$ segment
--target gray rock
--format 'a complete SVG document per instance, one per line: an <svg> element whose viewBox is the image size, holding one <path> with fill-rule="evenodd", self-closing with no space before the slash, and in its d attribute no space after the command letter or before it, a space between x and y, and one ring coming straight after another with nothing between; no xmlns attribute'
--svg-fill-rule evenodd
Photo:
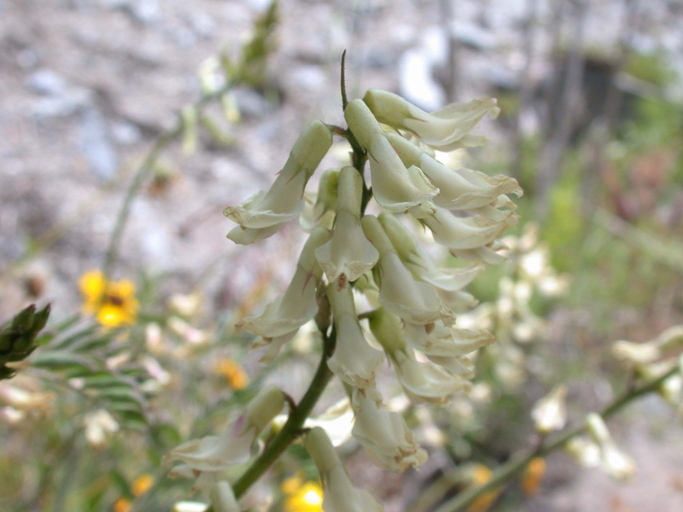
<svg viewBox="0 0 683 512"><path fill-rule="evenodd" d="M81 88L73 88L67 90L62 94L40 98L32 106L32 115L39 119L44 119L64 117L71 115L92 104L92 95L89 90Z"/></svg>
<svg viewBox="0 0 683 512"><path fill-rule="evenodd" d="M112 123L111 128L112 136L115 142L120 145L131 145L140 141L142 137L142 132L136 125L124 121Z"/></svg>
<svg viewBox="0 0 683 512"><path fill-rule="evenodd" d="M104 5L111 9L118 9L127 13L137 21L141 23L149 25L157 23L161 17L161 10L159 0L104 0Z"/></svg>
<svg viewBox="0 0 683 512"><path fill-rule="evenodd" d="M94 108L88 108L83 111L79 121L79 148L82 154L88 163L94 175L103 180L109 181L114 177L119 167L118 157L111 139L106 120L98 110Z"/></svg>
<svg viewBox="0 0 683 512"><path fill-rule="evenodd" d="M456 21L450 25L451 33L456 40L465 45L481 51L494 49L497 43L495 35L489 31L476 24Z"/></svg>
<svg viewBox="0 0 683 512"><path fill-rule="evenodd" d="M26 86L32 93L51 96L63 95L66 91L67 87L67 83L63 78L52 71L47 69L41 69L31 74L26 81Z"/></svg>

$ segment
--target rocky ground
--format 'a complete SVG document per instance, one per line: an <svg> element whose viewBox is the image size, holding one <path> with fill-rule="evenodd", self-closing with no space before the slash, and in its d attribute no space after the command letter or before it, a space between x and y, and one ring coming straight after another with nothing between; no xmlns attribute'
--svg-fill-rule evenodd
<svg viewBox="0 0 683 512"><path fill-rule="evenodd" d="M197 100L200 90L197 74L200 63L223 48L234 51L249 36L253 20L267 5L266 0L0 0L0 318L31 298L25 283L42 282L41 298L52 301L59 317L79 304L77 278L88 269L100 267L116 215L135 167L157 135L172 124L180 107ZM412 0L317 1L283 0L277 50L271 60L267 90L278 92L269 96L246 88L235 92L242 120L228 129L235 142L224 148L207 142L197 154L185 157L175 145L160 159L177 172L177 178L159 192L147 190L135 202L121 252L117 276L135 276L140 270L167 275L168 288L184 292L209 269L206 285L217 306L229 307L242 298L246 285L267 268L283 283L299 245L296 228L257 247L237 248L224 238L230 226L220 211L264 186L278 170L303 123L316 116L330 123L342 123L339 93L339 57L347 49L349 95L359 96L368 87L390 88L431 110L454 95L464 99L488 94L495 87L517 88L524 61L522 46L526 4L523 0L462 1L452 6L452 23L447 23L443 2ZM643 469L630 487L618 487L594 472L583 473L532 501L528 510L641 512L683 509L683 434L665 429L654 441L647 423L639 422L624 447L636 455ZM681 13L677 2L643 2L642 24L633 43L645 48L661 45L671 55L683 55L683 30L673 13ZM619 39L623 2L594 0L585 33L593 46L609 48ZM540 83L549 72L548 35L538 32L538 58L529 72ZM450 44L458 45L458 74L454 81L447 71ZM549 23L550 3L538 2L541 19ZM343 148L327 161L330 165L343 156ZM646 403L636 415L645 416L650 412ZM497 130L487 127L494 139Z"/></svg>

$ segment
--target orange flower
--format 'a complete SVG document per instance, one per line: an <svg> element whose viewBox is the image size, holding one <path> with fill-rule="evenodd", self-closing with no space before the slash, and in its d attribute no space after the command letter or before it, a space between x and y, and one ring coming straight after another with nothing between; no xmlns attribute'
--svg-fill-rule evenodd
<svg viewBox="0 0 683 512"><path fill-rule="evenodd" d="M155 481L153 476L149 474L143 474L136 478L133 482L131 488L132 492L136 497L144 494L153 486Z"/></svg>
<svg viewBox="0 0 683 512"><path fill-rule="evenodd" d="M536 457L530 461L522 476L521 482L521 486L524 492L528 496L532 496L536 494L539 489L546 471L546 461L541 457Z"/></svg>
<svg viewBox="0 0 683 512"><path fill-rule="evenodd" d="M489 491L478 498L467 508L467 512L486 512L495 502L502 491L503 490L499 488ZM490 481L492 472L489 468L482 464L475 463L472 472L470 483L471 486L481 486Z"/></svg>
<svg viewBox="0 0 683 512"><path fill-rule="evenodd" d="M240 364L232 359L226 358L220 358L216 365L215 372L225 378L232 389L238 391L246 388L249 383L249 379L247 375L244 371Z"/></svg>
<svg viewBox="0 0 683 512"><path fill-rule="evenodd" d="M120 498L114 503L113 507L113 511L116 512L129 512L132 510L132 506L131 501L125 498Z"/></svg>

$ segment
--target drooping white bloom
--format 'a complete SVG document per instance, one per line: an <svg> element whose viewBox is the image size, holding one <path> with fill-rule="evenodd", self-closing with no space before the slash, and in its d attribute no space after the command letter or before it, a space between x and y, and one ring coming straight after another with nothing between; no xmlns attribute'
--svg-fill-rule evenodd
<svg viewBox="0 0 683 512"><path fill-rule="evenodd" d="M353 426L355 421L355 417L349 398L343 398L314 418L309 417L305 420L303 428L308 429L316 427L321 427L326 433L334 447L339 446L351 439ZM288 415L283 414L276 417L272 422L277 426L281 428L287 421Z"/></svg>
<svg viewBox="0 0 683 512"><path fill-rule="evenodd" d="M598 447L600 452L600 468L612 477L620 481L625 481L630 479L634 476L636 469L635 461L629 456L620 450L612 438L601 416L593 412L586 417L586 427L589 434Z"/></svg>
<svg viewBox="0 0 683 512"><path fill-rule="evenodd" d="M432 233L436 242L447 247L452 250L470 250L480 248L492 243L509 227L514 226L520 217L510 211L506 219L502 221L493 221L480 215L466 218L457 217L443 208L436 207L435 213L420 219L421 222L428 226Z"/></svg>
<svg viewBox="0 0 683 512"><path fill-rule="evenodd" d="M409 346L399 318L386 309L381 308L368 315L370 329L377 340L382 346L394 364L397 376L408 396L423 401L442 404L453 394L470 388L470 383L457 374L452 374L436 364L429 362L418 362L415 358L413 347Z"/></svg>
<svg viewBox="0 0 683 512"><path fill-rule="evenodd" d="M425 144L441 151L451 151L460 147L468 147L480 144L486 140L479 136L475 136L468 134L487 113L494 119L500 111L496 104L496 99L491 98L481 99L476 99L466 103L453 103L436 112L430 114L411 104L404 99L397 95L383 90L369 89L363 99L372 112L380 122L396 128L410 131L414 134Z"/></svg>
<svg viewBox="0 0 683 512"><path fill-rule="evenodd" d="M240 416L234 421L219 435L211 435L198 439L187 441L174 449L164 458L165 462L180 461L196 474L200 473L215 474L219 471L245 463L250 459L252 450L259 434L281 410L284 405L284 395L279 389L273 386L267 386L249 403L244 414Z"/></svg>
<svg viewBox="0 0 683 512"><path fill-rule="evenodd" d="M245 318L235 327L263 337L263 342L259 342L255 346L270 345L269 349L263 357L266 362L277 356L282 345L288 341L295 335L299 328L314 317L318 310L316 291L322 272L314 256L314 251L329 239L329 232L322 228L316 228L310 235L301 252L295 273L285 293L266 306L264 312L259 315Z"/></svg>
<svg viewBox="0 0 683 512"><path fill-rule="evenodd" d="M459 268L451 268L447 269L437 268L432 260L419 245L410 231L393 215L386 213L381 213L378 218L398 255L414 277L443 290L453 292L460 291L484 270L484 265L476 263Z"/></svg>
<svg viewBox="0 0 683 512"><path fill-rule="evenodd" d="M328 294L336 328L336 346L334 354L328 361L328 366L342 381L355 388L365 388L374 385L376 375L384 359L382 352L371 347L366 340L356 314L351 287L340 288L338 283L331 283L328 287Z"/></svg>
<svg viewBox="0 0 683 512"><path fill-rule="evenodd" d="M398 413L387 410L382 403L382 395L375 389L369 388L365 390L355 389L352 394L352 402L356 417L353 433L354 438L363 446L370 459L376 464L382 468L397 472L401 472L411 466L417 467L426 461L427 455L415 441L412 431L408 428L402 415Z"/></svg>
<svg viewBox="0 0 683 512"><path fill-rule="evenodd" d="M406 168L387 139L385 134L375 118L362 100L356 99L348 103L344 115L351 131L361 146L368 151L369 157L373 195L377 202L384 208L392 212L399 213L411 210L417 215L428 213L432 211L430 200L438 193L438 189L434 187L423 173L416 167Z"/></svg>
<svg viewBox="0 0 683 512"><path fill-rule="evenodd" d="M450 372L438 365L431 362L420 362L415 359L412 349L405 351L396 351L390 355L394 363L397 375L401 384L408 395L418 400L438 404L444 404L452 394L470 390L471 385L464 377Z"/></svg>
<svg viewBox="0 0 683 512"><path fill-rule="evenodd" d="M213 487L210 495L212 508L216 512L240 512L240 508L238 504L231 486L227 481L222 480L217 482Z"/></svg>
<svg viewBox="0 0 683 512"><path fill-rule="evenodd" d="M547 435L554 431L561 430L565 426L567 421L566 396L567 389L565 385L558 385L547 395L535 403L532 409L531 415L535 424L536 431L543 435Z"/></svg>
<svg viewBox="0 0 683 512"><path fill-rule="evenodd" d="M322 428L316 427L307 433L304 442L306 448L318 469L322 482L324 491L323 508L324 512L380 512L384 510L368 491L354 487L340 459Z"/></svg>
<svg viewBox="0 0 683 512"><path fill-rule="evenodd" d="M466 355L495 341L495 337L489 331L453 327L444 325L442 321L426 326L405 325L406 338L413 347L430 356L450 357Z"/></svg>
<svg viewBox="0 0 683 512"><path fill-rule="evenodd" d="M407 167L418 166L440 192L433 200L435 205L448 209L472 210L478 208L491 207L501 195L508 194L522 195L523 191L515 179L504 175L490 176L482 172L463 168L453 170L444 165L418 147L399 135L387 132L387 138L398 154L401 160Z"/></svg>
<svg viewBox="0 0 683 512"><path fill-rule="evenodd" d="M240 225L239 229L231 231L228 236L237 243L249 243L270 236L285 222L298 216L303 208L303 196L306 183L331 146L333 137L328 127L320 121L314 121L306 127L292 149L285 165L268 191L261 191L238 205L226 207L224 215Z"/></svg>
<svg viewBox="0 0 683 512"><path fill-rule="evenodd" d="M403 263L377 217L367 215L362 218L363 230L368 238L380 253L379 263L373 271L377 270L376 275L380 288L379 301L385 308L409 323L420 324L434 323L438 319L450 324L454 322L453 312L442 303L434 287L428 283L417 281Z"/></svg>
<svg viewBox="0 0 683 512"><path fill-rule="evenodd" d="M344 287L347 282L353 282L376 264L379 257L379 253L365 236L360 223L361 205L363 189L362 177L354 167L344 167L339 175L338 186L338 205L336 219L331 240L316 250L315 255L328 280L334 282L340 279L339 284Z"/></svg>
<svg viewBox="0 0 683 512"><path fill-rule="evenodd" d="M499 240L496 240L489 244L472 249L459 250L457 249L450 249L450 253L454 256L469 261L474 261L491 265L498 265L508 260L507 256L496 251L498 251L507 248L505 244Z"/></svg>
<svg viewBox="0 0 683 512"><path fill-rule="evenodd" d="M120 428L118 423L108 411L104 409L100 409L96 411L87 413L82 420L85 427L85 436L89 444L95 447L101 447L105 445L112 435L116 433Z"/></svg>

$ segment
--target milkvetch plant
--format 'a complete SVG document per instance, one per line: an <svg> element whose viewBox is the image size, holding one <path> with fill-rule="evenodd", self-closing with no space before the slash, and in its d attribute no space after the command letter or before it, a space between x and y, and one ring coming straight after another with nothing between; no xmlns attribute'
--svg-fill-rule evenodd
<svg viewBox="0 0 683 512"><path fill-rule="evenodd" d="M424 464L428 453L420 447L401 413L390 410L375 381L382 366L389 360L405 393L414 401L441 404L469 390L476 350L495 341L488 331L458 327L452 297L459 305L477 303L463 289L490 264L504 261L498 237L519 220L508 194L522 195L516 180L502 175L491 177L472 169L450 169L434 159L432 149L447 150L484 141L482 137L468 135L486 113L497 113L494 99L451 105L432 115L385 91L371 91L362 99L347 100L342 86L344 114L348 129L313 121L304 128L272 186L223 212L238 225L227 236L237 244L251 244L273 235L286 223L297 219L309 233L287 290L258 313L238 322L237 328L257 336L254 346L260 348L263 361L273 361L304 324L314 320L323 343L323 357L306 394L297 405L289 397L289 415L261 452L256 442L260 433L284 405L283 393L272 387L262 391L247 407L247 412L219 434L191 440L172 451L166 459L182 462L172 473L198 478L196 487L205 489L213 510L226 509L218 498L218 486L225 486L225 469L251 461L249 468L231 487L238 499L306 428L308 416L331 378L337 376L346 390L354 420L351 434L377 466L397 472ZM322 421L305 435L305 447L319 471L324 491L322 507L326 512L383 510L369 493L352 485L328 436L339 438L336 432L327 433ZM316 196L305 188L332 145L333 135L346 139L352 148L351 165L323 172ZM453 268L440 268L420 245L412 230L421 225L430 230L435 241L465 262ZM371 308L361 312L356 304L362 295ZM280 399L263 399L264 393Z"/></svg>

